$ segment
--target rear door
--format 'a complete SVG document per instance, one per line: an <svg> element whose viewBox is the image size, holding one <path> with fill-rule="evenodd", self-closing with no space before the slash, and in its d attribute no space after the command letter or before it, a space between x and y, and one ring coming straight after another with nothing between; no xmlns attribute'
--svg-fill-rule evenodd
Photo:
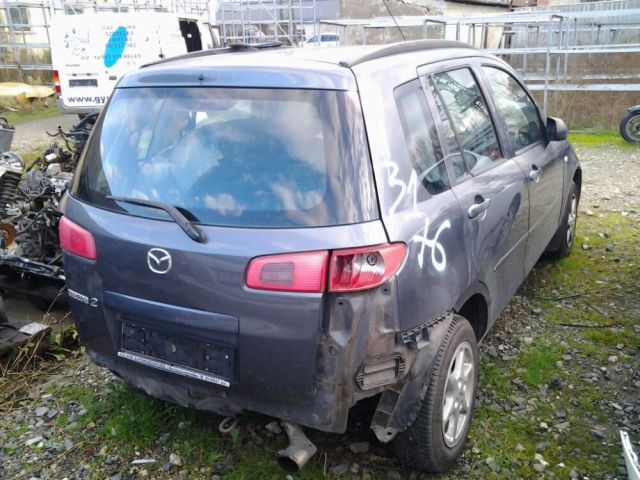
<svg viewBox="0 0 640 480"><path fill-rule="evenodd" d="M491 317L501 311L523 280L529 203L527 187L523 172L518 163L508 157L497 133L493 114L481 89L473 69L469 65L469 59L458 62L451 62L421 70L424 89L430 99L434 115L441 120L438 124L443 143L446 148L446 160L454 183L452 190L462 208L465 224L466 254L475 270L474 276L487 286L491 295Z"/></svg>
<svg viewBox="0 0 640 480"><path fill-rule="evenodd" d="M131 322L173 336L187 336L194 342L219 342L236 352L235 366L223 380L230 383L233 392L249 401L285 405L292 411L311 402L323 313L324 294L250 289L244 280L249 261L256 256L345 248L384 243L387 237L379 220L367 148L357 96L354 92L325 90L198 87L117 88L104 115L100 117L79 168L65 215L94 235L98 257L95 268L85 268L80 260L68 255L69 288L98 300L112 339L96 342L106 355L122 354L120 331ZM115 200L111 196L152 200L177 207L206 234L203 244L192 240L164 212ZM284 290L294 273L286 261L281 270L270 273ZM179 344L168 342L167 348L181 348Z"/></svg>
<svg viewBox="0 0 640 480"><path fill-rule="evenodd" d="M408 62L403 68L383 70L373 62L364 62L354 68L357 78L375 175L380 211L390 242L404 242L407 246L407 259L397 277L400 310L398 331L404 331L415 327L440 315L454 305L469 285L470 274L465 256L464 221L460 207L450 188L441 145L435 124L414 65Z"/></svg>
<svg viewBox="0 0 640 480"><path fill-rule="evenodd" d="M564 169L561 151L545 140L544 126L536 105L526 90L513 75L498 64L483 64L481 68L485 83L499 115L498 120L501 124L505 142L512 153L514 159L520 166L526 175L530 200L529 229L525 266L526 273L531 270L549 243L559 225L563 195L563 181Z"/></svg>
<svg viewBox="0 0 640 480"><path fill-rule="evenodd" d="M405 241L408 246L407 260L398 279L401 302L400 329L405 330L430 319L448 309L457 302L460 293L467 289L470 277L464 252L464 220L457 201L450 187L449 177L436 127L419 79L415 79L395 87L387 101L391 104L383 112L387 113L385 121L394 122L391 112L397 112L399 121L396 126L390 125L385 128L393 153L386 162L380 162L382 184L378 191L384 191L383 202L383 213L387 230L392 241Z"/></svg>

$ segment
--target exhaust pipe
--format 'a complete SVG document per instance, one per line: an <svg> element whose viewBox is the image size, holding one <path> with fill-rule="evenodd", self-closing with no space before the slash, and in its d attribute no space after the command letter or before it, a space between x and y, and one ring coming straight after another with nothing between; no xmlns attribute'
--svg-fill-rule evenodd
<svg viewBox="0 0 640 480"><path fill-rule="evenodd" d="M289 439L289 446L278 453L278 462L279 466L289 473L295 473L301 470L307 462L317 451L317 447L308 439L299 425L284 421L281 422Z"/></svg>

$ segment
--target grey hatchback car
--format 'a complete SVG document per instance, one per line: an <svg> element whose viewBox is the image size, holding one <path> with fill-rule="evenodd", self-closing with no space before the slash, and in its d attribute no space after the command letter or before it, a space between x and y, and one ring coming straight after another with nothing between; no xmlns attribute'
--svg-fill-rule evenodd
<svg viewBox="0 0 640 480"><path fill-rule="evenodd" d="M480 365L477 346L544 251L565 257L572 250L582 173L562 120L543 117L526 88L507 64L493 56L455 41L417 41L389 45L315 49L240 47L194 54L146 66L122 78L96 125L66 200L59 228L68 286L79 334L92 359L154 397L232 417L245 409L281 418L292 441L279 460L288 470L298 470L315 451L299 426L344 433L350 409L363 398L377 402L370 426L380 442L394 442L399 459L410 468L437 471L448 469L462 451L473 413Z"/></svg>

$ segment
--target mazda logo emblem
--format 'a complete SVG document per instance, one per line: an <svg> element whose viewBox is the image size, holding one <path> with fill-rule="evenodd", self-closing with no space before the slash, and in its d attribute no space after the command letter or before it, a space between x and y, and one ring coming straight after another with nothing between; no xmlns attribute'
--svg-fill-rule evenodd
<svg viewBox="0 0 640 480"><path fill-rule="evenodd" d="M168 251L160 248L153 248L148 251L147 256L147 262L149 269L153 272L157 274L166 274L171 270L172 266L172 257Z"/></svg>

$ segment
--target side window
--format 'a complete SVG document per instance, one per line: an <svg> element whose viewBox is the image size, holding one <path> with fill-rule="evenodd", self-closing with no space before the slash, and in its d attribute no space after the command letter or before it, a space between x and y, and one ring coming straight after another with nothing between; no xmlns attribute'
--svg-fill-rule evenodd
<svg viewBox="0 0 640 480"><path fill-rule="evenodd" d="M463 153L463 160L467 171L473 175L477 171L483 169L502 157L495 129L489 110L474 76L468 68L459 69L436 74L432 77L443 108L446 112L458 142Z"/></svg>
<svg viewBox="0 0 640 480"><path fill-rule="evenodd" d="M439 95L434 85L433 81L429 81L429 87L436 104L441 124L443 127L447 142L449 154L448 158L452 164L456 179L461 179L468 175L467 169L462 156L457 138L450 121L449 115L441 100Z"/></svg>
<svg viewBox="0 0 640 480"><path fill-rule="evenodd" d="M396 88L394 94L400 117L412 164L417 176L418 182L422 184L430 194L435 195L449 188L449 182L434 122L429 112L425 96L417 79Z"/></svg>
<svg viewBox="0 0 640 480"><path fill-rule="evenodd" d="M504 118L508 133L515 145L517 151L543 140L543 130L536 106L527 93L511 75L497 68L489 67L482 67L497 107Z"/></svg>

